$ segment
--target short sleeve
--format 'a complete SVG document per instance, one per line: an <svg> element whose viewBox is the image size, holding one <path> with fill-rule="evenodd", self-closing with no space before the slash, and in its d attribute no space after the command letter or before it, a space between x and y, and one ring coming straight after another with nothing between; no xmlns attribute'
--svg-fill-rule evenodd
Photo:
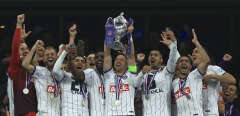
<svg viewBox="0 0 240 116"><path fill-rule="evenodd" d="M93 82L92 83L93 79L94 73L93 75L94 71L93 69L86 69L82 72L84 72L85 78L84 82L88 85L91 86Z"/></svg>
<svg viewBox="0 0 240 116"><path fill-rule="evenodd" d="M111 77L114 72L112 67L110 70L109 68L109 70L104 72L104 76L103 74L104 79L107 79Z"/></svg>
<svg viewBox="0 0 240 116"><path fill-rule="evenodd" d="M193 79L203 79L203 75L200 73L198 69L193 70L189 75L188 78Z"/></svg>
<svg viewBox="0 0 240 116"><path fill-rule="evenodd" d="M40 66L35 66L32 76L35 78L37 78L41 77L41 73L43 70L44 69Z"/></svg>
<svg viewBox="0 0 240 116"><path fill-rule="evenodd" d="M143 74L141 71L139 74L130 72L129 71L127 72L128 76L129 83L135 87L140 87L141 85L142 80L143 76Z"/></svg>
<svg viewBox="0 0 240 116"><path fill-rule="evenodd" d="M221 68L222 67L216 66L210 66L212 65L208 66L208 71L218 75L223 75L227 72Z"/></svg>

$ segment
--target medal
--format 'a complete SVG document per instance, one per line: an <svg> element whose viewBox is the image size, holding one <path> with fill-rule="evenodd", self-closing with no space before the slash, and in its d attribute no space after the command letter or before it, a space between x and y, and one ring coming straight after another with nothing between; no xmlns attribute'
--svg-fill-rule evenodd
<svg viewBox="0 0 240 116"><path fill-rule="evenodd" d="M30 75L29 77L27 72L26 74L26 78L25 87L23 90L23 92L26 96L26 94L29 94L29 89L28 88L30 84Z"/></svg>
<svg viewBox="0 0 240 116"><path fill-rule="evenodd" d="M23 92L25 95L29 93L29 89L28 88L24 88L23 91Z"/></svg>
<svg viewBox="0 0 240 116"><path fill-rule="evenodd" d="M116 99L115 104L116 106L120 105L120 99L119 101L120 97L120 88L122 76L121 75L119 81L118 78L117 73L114 78L115 82L116 94Z"/></svg>
<svg viewBox="0 0 240 116"><path fill-rule="evenodd" d="M105 104L105 100L103 99L102 98L101 102L104 106Z"/></svg>
<svg viewBox="0 0 240 116"><path fill-rule="evenodd" d="M183 79L180 78L179 81L179 90L182 94L186 96L187 99L191 99L191 96L185 92L184 93L184 88L186 84L186 80L187 82L186 78L186 77Z"/></svg>
<svg viewBox="0 0 240 116"><path fill-rule="evenodd" d="M115 106L119 106L120 104L120 100L116 100L115 102Z"/></svg>
<svg viewBox="0 0 240 116"><path fill-rule="evenodd" d="M150 97L148 93L147 95L145 95L146 100L148 100Z"/></svg>
<svg viewBox="0 0 240 116"><path fill-rule="evenodd" d="M87 88L86 90L86 86L83 82L82 87L80 84L80 90L82 94L83 97L82 106L85 106L86 104L86 98L87 100L86 96Z"/></svg>
<svg viewBox="0 0 240 116"><path fill-rule="evenodd" d="M82 101L82 106L85 106L86 104L86 100L84 98Z"/></svg>

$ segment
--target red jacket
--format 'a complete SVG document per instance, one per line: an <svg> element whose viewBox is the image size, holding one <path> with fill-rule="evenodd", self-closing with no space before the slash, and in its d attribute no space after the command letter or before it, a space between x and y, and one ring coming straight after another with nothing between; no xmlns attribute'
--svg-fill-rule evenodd
<svg viewBox="0 0 240 116"><path fill-rule="evenodd" d="M25 88L26 80L26 76L27 72L22 68L21 63L20 55L19 51L21 38L21 29L17 28L16 28L12 42L12 49L11 53L10 62L8 70L8 73L10 77L13 82L14 100L15 116L22 116L27 113L30 112L37 112L37 103L35 87L34 86L33 81L31 81L30 86L27 88L31 91L27 95L23 94L23 89Z"/></svg>

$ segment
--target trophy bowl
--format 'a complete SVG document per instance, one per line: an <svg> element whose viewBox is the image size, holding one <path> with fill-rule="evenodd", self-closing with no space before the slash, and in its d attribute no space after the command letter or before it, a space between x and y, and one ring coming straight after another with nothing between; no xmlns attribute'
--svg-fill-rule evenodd
<svg viewBox="0 0 240 116"><path fill-rule="evenodd" d="M123 13L120 14L120 15L113 19L114 23L115 30L114 35L114 47L113 45L112 49L117 50L122 50L123 48L123 43L122 45L121 40L125 35L126 37L127 31L127 23L128 23L126 19L125 19L123 15L125 14Z"/></svg>

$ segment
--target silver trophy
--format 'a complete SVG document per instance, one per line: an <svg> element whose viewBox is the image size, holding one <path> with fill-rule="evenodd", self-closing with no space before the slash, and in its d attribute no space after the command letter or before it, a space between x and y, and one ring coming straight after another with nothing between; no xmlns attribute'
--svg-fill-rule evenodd
<svg viewBox="0 0 240 116"><path fill-rule="evenodd" d="M115 40L114 38L114 47L113 45L112 49L117 50L122 50L124 46L123 45L121 42L121 39L127 34L127 30L128 26L127 27L128 22L127 21L123 15L124 15L123 11L120 15L113 19L115 29L114 36Z"/></svg>

